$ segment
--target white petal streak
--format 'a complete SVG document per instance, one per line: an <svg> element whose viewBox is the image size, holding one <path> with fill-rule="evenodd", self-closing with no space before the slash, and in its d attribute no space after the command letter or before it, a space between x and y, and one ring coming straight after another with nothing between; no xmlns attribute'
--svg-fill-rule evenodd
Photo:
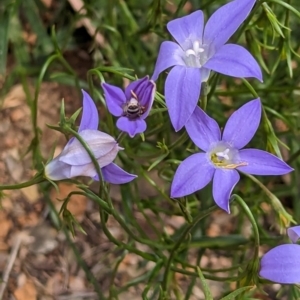
<svg viewBox="0 0 300 300"><path fill-rule="evenodd" d="M107 154L117 146L118 148L118 145L114 138L107 134L99 131L93 130L85 130L80 133L80 135L88 145L92 151L96 159L98 159ZM73 165L81 165L86 164L91 162L91 158L80 142L76 138L72 143L67 145L63 151L59 160L66 163Z"/></svg>

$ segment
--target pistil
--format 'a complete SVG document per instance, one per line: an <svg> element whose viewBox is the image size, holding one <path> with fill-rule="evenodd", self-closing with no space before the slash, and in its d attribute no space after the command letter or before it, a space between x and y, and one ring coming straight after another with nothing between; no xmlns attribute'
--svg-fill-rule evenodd
<svg viewBox="0 0 300 300"><path fill-rule="evenodd" d="M213 165L218 168L227 169L235 169L238 167L242 166L246 166L248 164L245 162L241 162L239 158L238 150L223 142L220 142L212 147L211 151L209 151L209 158Z"/></svg>

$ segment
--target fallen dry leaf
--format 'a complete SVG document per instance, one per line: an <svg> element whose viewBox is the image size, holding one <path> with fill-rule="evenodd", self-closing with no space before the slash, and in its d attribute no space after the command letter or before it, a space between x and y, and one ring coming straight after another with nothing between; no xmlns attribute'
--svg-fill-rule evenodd
<svg viewBox="0 0 300 300"><path fill-rule="evenodd" d="M3 108L11 108L19 106L25 103L26 101L26 95L23 88L22 84L18 84L14 86L13 86L9 92L6 96L3 102Z"/></svg>
<svg viewBox="0 0 300 300"><path fill-rule="evenodd" d="M25 196L29 203L33 204L36 203L39 198L38 186L37 185L34 185L21 189L22 194Z"/></svg>
<svg viewBox="0 0 300 300"><path fill-rule="evenodd" d="M29 250L34 253L39 254L46 254L54 250L58 245L57 237L58 233L54 228L45 223L43 223L38 226L33 228L30 233L30 236L35 240L29 246Z"/></svg>
<svg viewBox="0 0 300 300"><path fill-rule="evenodd" d="M17 148L12 148L14 149L9 150L5 156L4 159L7 168L11 176L15 182L20 182L22 177L23 177L24 170L22 165L20 162Z"/></svg>
<svg viewBox="0 0 300 300"><path fill-rule="evenodd" d="M14 291L14 295L16 299L17 300L33 300L37 299L37 292L35 286L32 281L27 279L24 285L23 285L19 287Z"/></svg>
<svg viewBox="0 0 300 300"><path fill-rule="evenodd" d="M11 220L10 220L5 212L0 210L1 229L0 232L0 242L2 239L2 241L6 238L9 231L12 227L13 224Z"/></svg>

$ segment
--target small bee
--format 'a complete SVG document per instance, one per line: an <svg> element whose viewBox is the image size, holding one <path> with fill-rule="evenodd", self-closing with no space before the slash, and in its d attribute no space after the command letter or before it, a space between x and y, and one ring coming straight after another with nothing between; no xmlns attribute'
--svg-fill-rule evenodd
<svg viewBox="0 0 300 300"><path fill-rule="evenodd" d="M146 110L146 108L145 107L140 105L136 95L132 90L131 93L133 97L124 105L123 109L124 115L131 119L134 119L142 115Z"/></svg>

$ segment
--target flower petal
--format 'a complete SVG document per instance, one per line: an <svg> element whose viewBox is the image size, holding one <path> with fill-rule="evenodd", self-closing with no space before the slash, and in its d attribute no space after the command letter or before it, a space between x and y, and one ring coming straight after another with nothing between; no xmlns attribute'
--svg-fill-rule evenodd
<svg viewBox="0 0 300 300"><path fill-rule="evenodd" d="M213 176L215 170L208 161L206 157L206 153L198 153L190 156L183 161L179 166L175 173L171 187L171 197L182 197L193 193L201 189L207 185L211 180Z"/></svg>
<svg viewBox="0 0 300 300"><path fill-rule="evenodd" d="M170 21L167 25L167 29L184 50L191 48L193 40L198 40L202 44L202 39L204 24L204 18L203 13L200 9L186 16ZM191 46L186 44L187 40L191 42Z"/></svg>
<svg viewBox="0 0 300 300"><path fill-rule="evenodd" d="M146 123L143 119L139 118L134 120L130 120L129 118L125 117L120 117L117 122L116 124L117 126L120 130L128 133L130 137L134 137L136 134L141 133L145 131L147 127Z"/></svg>
<svg viewBox="0 0 300 300"><path fill-rule="evenodd" d="M297 243L297 242L300 238L300 226L295 226L291 227L287 229L287 233L289 237L293 243Z"/></svg>
<svg viewBox="0 0 300 300"><path fill-rule="evenodd" d="M104 177L104 181L114 184L122 184L127 183L131 181L137 177L136 175L128 173L114 163L112 163L101 169L103 177ZM94 180L99 180L98 177L98 175L97 174L95 178L94 176Z"/></svg>
<svg viewBox="0 0 300 300"><path fill-rule="evenodd" d="M128 100L132 98L132 90L136 95L138 99L139 103L139 104L145 107L145 111L140 118L144 119L147 117L151 109L154 99L156 87L155 83L151 80L149 80L149 76L147 76L143 78L135 81L131 83L126 87L125 91L125 95Z"/></svg>
<svg viewBox="0 0 300 300"><path fill-rule="evenodd" d="M104 89L106 104L108 109L111 114L115 116L121 116L123 113L123 106L126 102L126 99L123 91L119 88L115 86L107 84L108 83L103 83L102 85L103 91Z"/></svg>
<svg viewBox="0 0 300 300"><path fill-rule="evenodd" d="M261 116L261 103L259 98L254 100L250 101L234 112L230 117L227 122L222 136L222 140L229 143L236 148L239 149L245 146L252 138L257 130L260 122Z"/></svg>
<svg viewBox="0 0 300 300"><path fill-rule="evenodd" d="M83 90L82 89L83 99L83 105L82 116L78 131L79 132L80 132L87 129L93 130L97 130L98 128L99 118L97 108L94 102L88 93Z"/></svg>
<svg viewBox="0 0 300 300"><path fill-rule="evenodd" d="M201 67L201 82L207 82L209 78L211 70L204 67Z"/></svg>
<svg viewBox="0 0 300 300"><path fill-rule="evenodd" d="M275 282L285 284L300 284L300 245L292 244L285 244L276 247L272 249L263 256L260 263L261 267L259 274L261 277L269 280Z"/></svg>
<svg viewBox="0 0 300 300"><path fill-rule="evenodd" d="M93 178L97 173L96 168L95 168L93 163L87 163L89 164L71 166L70 178L72 178L80 176L90 177Z"/></svg>
<svg viewBox="0 0 300 300"><path fill-rule="evenodd" d="M228 213L230 213L229 201L232 191L239 180L241 178L236 170L216 169L213 180L213 197L215 202L220 208L224 210Z"/></svg>
<svg viewBox="0 0 300 300"><path fill-rule="evenodd" d="M155 95L156 87L156 85L152 80L150 81L151 85L150 87L146 89L140 100L140 103L145 109L144 113L140 116L143 119L145 119L149 114L153 104Z"/></svg>
<svg viewBox="0 0 300 300"><path fill-rule="evenodd" d="M97 174L97 172L93 162L92 162L82 165L72 165L71 171L70 174L71 177L84 176L90 177L94 178ZM97 159L100 168L103 168L112 163L112 162L116 157L117 154L119 150L118 145L116 145L112 150L105 155Z"/></svg>
<svg viewBox="0 0 300 300"><path fill-rule="evenodd" d="M252 77L256 78L262 82L262 73L260 68L258 64L252 55L244 48L238 45L230 44L226 44L221 47L204 65L204 67L212 70L219 73L227 75L241 78L246 77Z"/></svg>
<svg viewBox="0 0 300 300"><path fill-rule="evenodd" d="M262 150L256 149L244 149L239 151L239 155L241 162L245 162L249 165L237 167L237 169L243 172L254 175L281 175L286 174L292 171L293 169L283 161L274 155Z"/></svg>
<svg viewBox="0 0 300 300"><path fill-rule="evenodd" d="M59 161L60 156L57 156L57 157L50 161L45 167L45 176L51 180L55 181L64 179L71 178L71 174L70 176L71 170L71 165L67 164L63 162Z"/></svg>
<svg viewBox="0 0 300 300"><path fill-rule="evenodd" d="M170 72L166 80L165 85L165 98L169 113L172 124L175 129L175 131L179 131L186 123L194 111L198 101L200 95L201 83L201 74L200 69L194 68L190 68L179 66L175 66Z"/></svg>
<svg viewBox="0 0 300 300"><path fill-rule="evenodd" d="M185 54L181 47L177 44L173 42L167 41L166 41L161 44L156 63L152 77L153 80L156 81L160 73L167 69L168 68L176 65L180 65L185 66L185 63L182 58Z"/></svg>
<svg viewBox="0 0 300 300"><path fill-rule="evenodd" d="M85 141L93 152L96 159L98 159L107 155L113 150L118 152L119 147L117 143L114 138L107 134L96 130L85 130L81 132L80 131L80 135ZM61 154L59 160L70 165L76 166L81 166L91 162L91 158L90 157L84 148L78 140L74 139L72 143L68 143Z"/></svg>
<svg viewBox="0 0 300 300"><path fill-rule="evenodd" d="M220 141L221 135L220 129L216 121L208 116L200 107L196 107L192 115L189 119L185 126L188 134L194 143L201 149L205 151L209 150L211 144L215 142Z"/></svg>
<svg viewBox="0 0 300 300"><path fill-rule="evenodd" d="M131 82L125 89L125 97L127 101L131 98L132 98L132 91L137 95L140 100L141 96L141 95L147 87L148 86L150 86L151 89L152 84L150 83L149 76L146 76L142 78Z"/></svg>
<svg viewBox="0 0 300 300"><path fill-rule="evenodd" d="M70 177L85 176L93 178L97 176L97 172L93 162L92 162L82 165L72 165L70 175ZM104 168L108 165L112 163L112 162L116 157L117 154L119 150L118 146L116 145L110 152L105 155L100 157L97 161L99 165L100 168Z"/></svg>
<svg viewBox="0 0 300 300"><path fill-rule="evenodd" d="M203 40L203 44L212 44L215 50L217 50L228 41L228 40L238 28L241 24L248 16L256 1L257 0L235 0L221 7L210 17L205 26Z"/></svg>

